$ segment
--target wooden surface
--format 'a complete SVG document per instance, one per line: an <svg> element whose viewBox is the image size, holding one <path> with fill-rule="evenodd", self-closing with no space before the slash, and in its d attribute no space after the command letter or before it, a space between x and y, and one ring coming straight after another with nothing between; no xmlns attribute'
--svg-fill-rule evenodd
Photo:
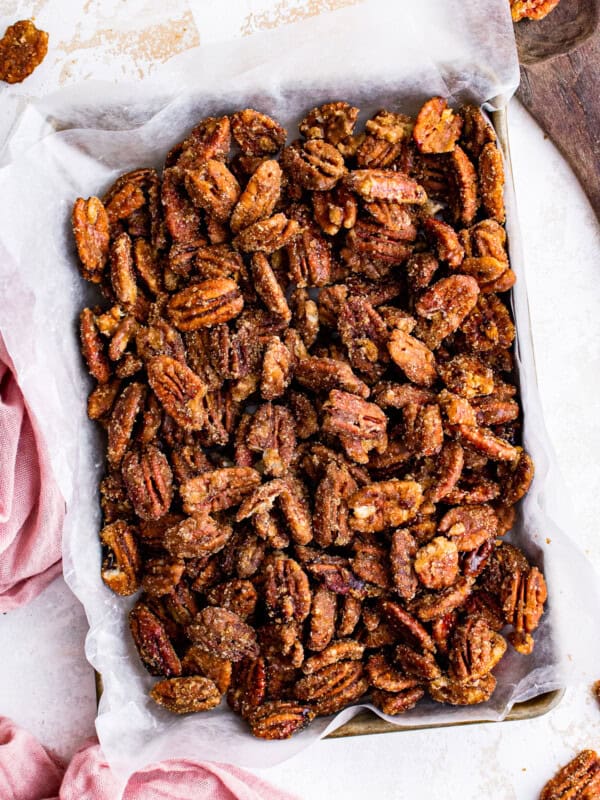
<svg viewBox="0 0 600 800"><path fill-rule="evenodd" d="M570 164L587 194L597 216L600 221L600 99L598 92L600 81L600 27L598 23L600 0L562 0L559 6L545 19L539 22L522 22L515 25L521 65L521 82L517 96L555 143Z"/></svg>

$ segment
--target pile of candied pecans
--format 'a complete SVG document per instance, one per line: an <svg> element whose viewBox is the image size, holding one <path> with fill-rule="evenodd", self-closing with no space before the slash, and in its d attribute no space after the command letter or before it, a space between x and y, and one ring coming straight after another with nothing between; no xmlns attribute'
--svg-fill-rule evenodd
<svg viewBox="0 0 600 800"><path fill-rule="evenodd" d="M155 702L179 714L214 708L224 696L259 738L287 738L317 715L333 714L366 696L386 714L401 714L427 695L439 703L472 704L486 702L496 687L493 671L510 644L529 654L546 597L545 579L517 547L502 541L533 476L533 462L519 445L519 412L511 352L515 329L502 295L515 283L505 246L502 159L492 127L473 105L454 112L437 96L424 104L416 119L384 110L366 122L364 134L354 132L359 110L339 101L313 109L299 125L302 137L285 148L286 130L255 109L204 120L168 154L162 178L151 168L122 175L104 197L75 201L73 225L83 277L98 285L107 303L81 312L82 353L97 384L88 399L88 411L107 431L107 472L101 484L103 581L120 596L142 591L130 614L131 633L145 668L160 679L150 692Z"/></svg>

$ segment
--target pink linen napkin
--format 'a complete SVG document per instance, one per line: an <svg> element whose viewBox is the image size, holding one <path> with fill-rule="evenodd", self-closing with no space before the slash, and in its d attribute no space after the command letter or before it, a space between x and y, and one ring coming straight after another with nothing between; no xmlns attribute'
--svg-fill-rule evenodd
<svg viewBox="0 0 600 800"><path fill-rule="evenodd" d="M64 516L64 501L53 476L45 446L18 384L11 359L0 335L0 614L27 603L39 594L61 571L61 535Z"/></svg>
<svg viewBox="0 0 600 800"><path fill-rule="evenodd" d="M149 766L131 777L121 796L119 784L104 760L99 746L95 740L88 741L74 756L66 771L41 745L32 735L20 728L10 719L0 717L0 799L5 800L297 800L299 799L270 785L253 775L232 765L213 763L195 763L185 760L172 760Z"/></svg>

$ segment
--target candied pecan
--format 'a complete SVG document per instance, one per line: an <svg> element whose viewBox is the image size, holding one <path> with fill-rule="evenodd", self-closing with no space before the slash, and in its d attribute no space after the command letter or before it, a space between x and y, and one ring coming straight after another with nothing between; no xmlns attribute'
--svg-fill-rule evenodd
<svg viewBox="0 0 600 800"><path fill-rule="evenodd" d="M419 385L427 387L431 386L437 378L435 359L430 349L422 342L397 328L392 331L388 344L388 350L393 361L402 370L409 380Z"/></svg>
<svg viewBox="0 0 600 800"><path fill-rule="evenodd" d="M244 252L262 252L270 254L287 245L299 235L301 231L299 224L282 213L278 213L265 219L261 219L245 228L234 239L234 245Z"/></svg>
<svg viewBox="0 0 600 800"><path fill-rule="evenodd" d="M221 699L221 693L213 681L206 677L191 676L189 677L179 677L166 679L155 684L150 693L150 697L158 704L177 714L194 713L209 710L218 705Z"/></svg>
<svg viewBox="0 0 600 800"><path fill-rule="evenodd" d="M439 97L433 97L423 105L418 114L413 129L413 138L418 148L421 153L445 153L453 150L460 134L462 127L462 118L454 114L447 104L446 99Z"/></svg>
<svg viewBox="0 0 600 800"><path fill-rule="evenodd" d="M191 331L225 322L239 315L245 303L236 282L224 278L208 280L192 285L172 296L168 304L168 313L171 320L178 329L184 331Z"/></svg>
<svg viewBox="0 0 600 800"><path fill-rule="evenodd" d="M128 233L122 233L113 241L110 251L110 274L112 287L117 298L123 306L130 308L135 306L138 292L133 264L132 243Z"/></svg>
<svg viewBox="0 0 600 800"><path fill-rule="evenodd" d="M398 644L394 651L394 657L395 661L402 669L404 673L421 681L431 681L441 676L441 669L437 663L432 652L419 653L407 645L403 644Z"/></svg>
<svg viewBox="0 0 600 800"><path fill-rule="evenodd" d="M438 530L454 541L459 551L467 551L476 549L485 541L495 536L497 532L498 522L494 509L487 505L464 505L450 509L442 518L438 525Z"/></svg>
<svg viewBox="0 0 600 800"><path fill-rule="evenodd" d="M296 447L295 427L292 415L286 407L265 403L257 409L251 420L247 434L246 443L249 451L262 454L262 465L266 474L275 477L281 477L286 473L291 463Z"/></svg>
<svg viewBox="0 0 600 800"><path fill-rule="evenodd" d="M453 584L457 576L459 567L458 558L458 550L455 542L444 537L436 537L417 552L414 563L414 569L421 583L429 589L441 589Z"/></svg>
<svg viewBox="0 0 600 800"><path fill-rule="evenodd" d="M101 201L96 197L91 197L86 200L78 198L74 205L72 215L72 226L83 277L88 280L98 284L102 281L104 270L108 259L110 239L108 215Z"/></svg>
<svg viewBox="0 0 600 800"><path fill-rule="evenodd" d="M104 421L111 411L117 395L121 387L121 383L118 379L109 382L98 384L88 397L87 406L87 412L90 419Z"/></svg>
<svg viewBox="0 0 600 800"><path fill-rule="evenodd" d="M136 418L141 410L145 393L145 387L139 383L132 383L124 388L115 402L107 429L108 435L107 458L109 465L115 466L120 464L131 440L133 428Z"/></svg>
<svg viewBox="0 0 600 800"><path fill-rule="evenodd" d="M507 474L503 476L502 497L504 503L511 505L517 503L528 491L534 476L534 465L532 459L525 451L521 451L516 462L508 467Z"/></svg>
<svg viewBox="0 0 600 800"><path fill-rule="evenodd" d="M413 604L413 609L419 619L424 622L429 622L443 616L452 611L462 606L465 601L472 591L473 585L473 578L459 577L457 581L451 586L438 592L430 593L421 595Z"/></svg>
<svg viewBox="0 0 600 800"><path fill-rule="evenodd" d="M331 545L342 546L348 544L353 536L348 524L348 508L347 501L357 490L358 486L346 467L331 463L326 466L325 474L319 483L315 493L314 506L314 533L316 542L322 547L327 547Z"/></svg>
<svg viewBox="0 0 600 800"><path fill-rule="evenodd" d="M111 374L111 368L102 343L95 318L91 309L85 308L80 315L80 336L82 353L87 364L90 374L97 380L99 384L105 384L110 380Z"/></svg>
<svg viewBox="0 0 600 800"><path fill-rule="evenodd" d="M494 435L490 430L471 425L459 424L454 427L454 433L463 445L467 445L482 453L492 460L499 461L515 462L519 458L520 452L520 448L514 447L508 442L499 437Z"/></svg>
<svg viewBox="0 0 600 800"><path fill-rule="evenodd" d="M148 381L152 389L165 410L184 430L198 430L202 428L205 422L205 415L203 401L207 388L197 375L185 364L169 356L154 356L147 364Z"/></svg>
<svg viewBox="0 0 600 800"><path fill-rule="evenodd" d="M361 662L353 661L339 661L328 665L302 678L295 684L294 693L297 699L309 702L318 716L325 716L336 712L358 700L368 690L368 682L363 673L363 666Z"/></svg>
<svg viewBox="0 0 600 800"><path fill-rule="evenodd" d="M123 457L122 470L123 480L130 500L137 515L142 519L158 519L168 512L173 497L172 478L172 473L166 456L155 445L147 444L141 452L131 450Z"/></svg>
<svg viewBox="0 0 600 800"><path fill-rule="evenodd" d="M414 688L419 683L416 679L408 676L391 665L383 653L377 653L369 657L365 665L365 669L370 685L387 693L397 693L405 690Z"/></svg>
<svg viewBox="0 0 600 800"><path fill-rule="evenodd" d="M390 554L390 564L391 576L394 589L399 596L406 600L412 599L416 592L418 584L413 565L416 548L416 543L413 536L406 529L397 529L392 536Z"/></svg>
<svg viewBox="0 0 600 800"><path fill-rule="evenodd" d="M246 109L231 114L231 131L235 140L245 155L260 156L275 153L284 145L287 135L285 129L270 117L253 109Z"/></svg>
<svg viewBox="0 0 600 800"><path fill-rule="evenodd" d="M231 215L230 225L232 232L237 233L260 220L271 216L280 196L281 182L281 170L278 163L273 160L267 160L260 163L240 195L237 203Z"/></svg>
<svg viewBox="0 0 600 800"><path fill-rule="evenodd" d="M306 564L306 568L312 577L323 582L326 587L336 594L345 595L350 594L358 599L365 597L365 585L349 568L349 563L346 558L333 556L322 555L314 558Z"/></svg>
<svg viewBox="0 0 600 800"><path fill-rule="evenodd" d="M252 263L251 271L255 290L269 311L282 318L285 322L289 323L291 316L291 312L284 292L266 256L262 253L253 253L251 264Z"/></svg>
<svg viewBox="0 0 600 800"><path fill-rule="evenodd" d="M449 649L449 640L457 620L457 612L450 612L449 613L432 621L431 628L432 639L434 640L437 652L446 657Z"/></svg>
<svg viewBox="0 0 600 800"><path fill-rule="evenodd" d="M559 770L551 780L546 783L540 795L538 800L566 800L570 798L574 800L592 800L600 795L600 759L594 750L583 750L566 765Z"/></svg>
<svg viewBox="0 0 600 800"><path fill-rule="evenodd" d="M346 141L352 134L360 110L345 102L337 101L313 108L299 124L300 133L307 139L322 139L335 146Z"/></svg>
<svg viewBox="0 0 600 800"><path fill-rule="evenodd" d="M500 223L505 221L505 212L503 195L504 183L504 171L502 155L495 142L485 144L479 157L478 170L482 204L487 216Z"/></svg>
<svg viewBox="0 0 600 800"><path fill-rule="evenodd" d="M267 672L264 658L259 657L255 659L243 659L235 664L232 674L232 681L227 693L227 702L233 710L245 716L265 701L267 688Z"/></svg>
<svg viewBox="0 0 600 800"><path fill-rule="evenodd" d="M310 298L308 291L303 288L296 288L292 294L290 300L293 311L293 321L294 325L301 337L302 341L306 348L310 348L314 344L319 332L319 319L318 308L316 302Z"/></svg>
<svg viewBox="0 0 600 800"><path fill-rule="evenodd" d="M414 649L416 648L423 651L432 653L435 652L435 643L429 634L421 624L409 613L397 603L389 600L383 600L380 604L381 611L385 619L403 640L404 640Z"/></svg>
<svg viewBox="0 0 600 800"><path fill-rule="evenodd" d="M268 613L275 619L279 618L285 621L295 620L300 623L309 615L311 606L311 594L307 575L299 564L292 559L284 556L274 556L267 559L264 569L264 599Z"/></svg>
<svg viewBox="0 0 600 800"><path fill-rule="evenodd" d="M138 651L141 660L147 670L151 675L173 677L181 675L181 664L164 626L160 619L143 603L137 602L129 614L129 623L132 637Z"/></svg>
<svg viewBox="0 0 600 800"><path fill-rule="evenodd" d="M337 323L339 333L343 344L347 347L349 359L353 368L364 373L370 378L377 378L384 368L382 364L376 363L387 359L387 344L388 334L387 327L379 314L368 301L358 297L350 297L342 307Z"/></svg>
<svg viewBox="0 0 600 800"><path fill-rule="evenodd" d="M369 396L370 391L367 385L356 376L349 365L335 359L327 358L308 357L302 360L295 366L294 379L303 386L315 392L329 393L332 389L339 389L365 398Z"/></svg>
<svg viewBox="0 0 600 800"><path fill-rule="evenodd" d="M173 590L169 595L165 596L164 601L164 605L167 612L173 621L179 625L185 625L189 623L199 610L196 602L194 593L190 590L189 585L183 579Z"/></svg>
<svg viewBox="0 0 600 800"><path fill-rule="evenodd" d="M425 694L425 690L419 686L414 686L399 692L389 692L377 689L371 693L371 700L374 705L386 714L393 716L403 713L414 707Z"/></svg>
<svg viewBox="0 0 600 800"><path fill-rule="evenodd" d="M423 500L423 493L420 484L414 481L393 479L388 481L373 483L357 491L348 501L349 508L352 513L349 521L351 527L360 532L375 532L390 527L397 527L415 516Z"/></svg>
<svg viewBox="0 0 600 800"><path fill-rule="evenodd" d="M217 606L209 606L201 611L186 629L187 635L195 645L221 658L236 662L246 657L255 658L259 655L259 650L254 629L245 623L236 613Z"/></svg>
<svg viewBox="0 0 600 800"><path fill-rule="evenodd" d="M46 56L48 48L48 33L37 28L31 20L19 20L7 28L0 42L0 80L12 84L22 82L39 66Z"/></svg>
<svg viewBox="0 0 600 800"><path fill-rule="evenodd" d="M481 294L478 299L476 304L462 324L461 329L464 334L468 345L474 350L480 352L486 352L500 348L506 348L510 347L515 337L515 328L510 317L510 313L503 302L493 294L487 295Z"/></svg>
<svg viewBox="0 0 600 800"><path fill-rule="evenodd" d="M419 297L415 305L415 311L422 317L426 319L428 323L421 322L417 329L417 334L431 350L436 349L446 337L458 329L476 305L479 293L479 288L474 278L462 275L454 275L438 281Z"/></svg>
<svg viewBox="0 0 600 800"><path fill-rule="evenodd" d="M190 169L185 172L184 182L189 195L194 203L202 208L216 220L223 223L228 220L234 207L237 203L240 195L240 187L234 176L221 161L214 159L209 159L197 169Z"/></svg>
<svg viewBox="0 0 600 800"><path fill-rule="evenodd" d="M118 325L111 339L108 351L109 358L113 361L117 361L121 359L134 337L138 327L138 323L133 315L126 315Z"/></svg>
<svg viewBox="0 0 600 800"><path fill-rule="evenodd" d="M334 146L321 139L311 139L303 143L298 140L283 150L281 157L281 163L285 171L288 172L293 181L297 183L305 189L322 191L332 189L346 171L343 157Z"/></svg>
<svg viewBox="0 0 600 800"><path fill-rule="evenodd" d="M126 176L122 176L116 183L105 198L105 205L111 226L119 220L126 219L146 203L146 198L141 188L132 180L127 180Z"/></svg>
<svg viewBox="0 0 600 800"><path fill-rule="evenodd" d="M488 395L492 393L494 388L494 375L492 369L486 366L482 360L475 355L459 354L447 361L439 363L438 368L440 376L450 391L469 399L483 395Z"/></svg>
<svg viewBox="0 0 600 800"><path fill-rule="evenodd" d="M337 596L324 586L319 586L313 592L309 622L309 629L307 639L307 647L314 651L323 651L334 637L337 608Z"/></svg>
<svg viewBox="0 0 600 800"><path fill-rule="evenodd" d="M448 442L443 445L436 463L436 471L434 477L434 481L431 487L427 492L427 499L434 503L444 499L454 488L458 482L462 473L464 461L464 452L462 447L456 442Z"/></svg>
<svg viewBox="0 0 600 800"><path fill-rule="evenodd" d="M439 263L436 257L431 252L425 251L412 254L406 263L406 271L409 284L413 292L426 288L431 282L433 276L439 267Z"/></svg>
<svg viewBox="0 0 600 800"><path fill-rule="evenodd" d="M513 625L514 631L509 637L515 649L525 654L529 653L533 648L533 641L530 635L537 627L543 613L544 604L547 598L547 590L544 577L536 566L526 571L515 570L504 579L501 588L501 598L505 620Z"/></svg>
<svg viewBox="0 0 600 800"><path fill-rule="evenodd" d="M433 402L436 397L434 392L413 385L409 383L399 384L389 381L381 381L374 386L373 390L374 392L373 401L383 408L392 408L403 409L407 404L424 405Z"/></svg>
<svg viewBox="0 0 600 800"><path fill-rule="evenodd" d="M473 400L472 405L476 413L477 424L483 427L487 427L497 425L501 425L516 420L519 415L519 406L517 402L513 400L497 400L493 394L490 396L477 398Z"/></svg>
<svg viewBox="0 0 600 800"><path fill-rule="evenodd" d="M177 558L200 558L208 556L223 549L232 534L232 527L225 522L221 522L204 513L198 513L179 522L165 531L163 539L163 545L170 554Z"/></svg>
<svg viewBox="0 0 600 800"><path fill-rule="evenodd" d="M329 397L322 407L323 413L322 432L338 435L343 448L351 459L362 464L367 463L369 450L375 449L379 452L384 452L387 446L387 435L386 431L387 419L384 413L377 405L368 402L352 394L334 389L329 393Z"/></svg>
<svg viewBox="0 0 600 800"><path fill-rule="evenodd" d="M558 4L561 0L510 0L512 20L517 23L523 19L536 20L541 20L551 12Z"/></svg>
<svg viewBox="0 0 600 800"><path fill-rule="evenodd" d="M305 660L302 666L302 670L305 675L309 675L319 671L329 665L343 661L361 661L364 653L364 646L357 641L352 639L334 641L316 655L312 656Z"/></svg>
<svg viewBox="0 0 600 800"><path fill-rule="evenodd" d="M405 430L405 441L408 448L416 457L425 457L435 455L441 450L443 442L443 435L442 420L438 404L424 405L416 405L408 404L403 409L403 414Z"/></svg>
<svg viewBox="0 0 600 800"><path fill-rule="evenodd" d="M296 206L291 209L291 217L300 227L300 235L293 240L287 245L288 267L290 278L300 288L308 286L322 286L330 282L332 267L331 245L323 236L311 218L307 208L303 206Z"/></svg>
<svg viewBox="0 0 600 800"><path fill-rule="evenodd" d="M471 224L477 212L479 204L477 173L474 166L461 147L457 145L448 157L448 172L450 183L450 205L455 223L467 225Z"/></svg>
<svg viewBox="0 0 600 800"><path fill-rule="evenodd" d="M259 738L270 740L278 740L290 738L293 734L302 730L311 722L315 715L314 711L307 705L290 700L270 700L259 706L248 715L247 720L253 735Z"/></svg>
<svg viewBox="0 0 600 800"><path fill-rule="evenodd" d="M502 636L490 629L483 618L474 620L470 619L455 628L452 637L452 645L448 656L450 666L449 675L459 681L470 681L484 676L496 666L503 656L506 650L506 642Z"/></svg>
<svg viewBox="0 0 600 800"><path fill-rule="evenodd" d="M496 679L491 673L471 680L465 681L457 681L447 676L441 676L428 684L427 689L430 696L434 701L453 705L473 705L485 702L490 698L496 688Z"/></svg>
<svg viewBox="0 0 600 800"><path fill-rule="evenodd" d="M383 227L375 223L359 219L346 236L346 249L341 253L354 271L363 272L371 278L377 278L387 275L392 267L403 263L412 251L409 243L415 239L416 230L413 225L400 230ZM377 270L377 264L381 264L381 271Z"/></svg>
<svg viewBox="0 0 600 800"><path fill-rule="evenodd" d="M174 242L196 242L200 235L201 213L193 204L184 187L184 171L177 166L164 170L161 188L161 198L166 226Z"/></svg>
<svg viewBox="0 0 600 800"><path fill-rule="evenodd" d="M112 591L119 595L127 596L136 592L140 584L140 577L142 565L133 529L124 520L117 520L105 526L100 532L101 543L107 548L107 553L103 559L101 575L104 582Z"/></svg>
<svg viewBox="0 0 600 800"><path fill-rule="evenodd" d="M144 568L144 574L142 582L142 587L147 595L157 598L171 593L179 583L184 573L185 565L182 559L167 557L157 557L146 560Z"/></svg>
<svg viewBox="0 0 600 800"><path fill-rule="evenodd" d="M362 608L361 600L348 593L344 596L339 596L339 602L340 606L338 623L336 629L336 635L339 637L350 636L356 628L359 622Z"/></svg>
<svg viewBox="0 0 600 800"><path fill-rule="evenodd" d="M463 120L463 125L461 135L461 142L464 147L474 158L478 158L483 148L487 143L496 141L496 136L493 128L487 120L478 106L468 104L462 107L459 112Z"/></svg>
<svg viewBox="0 0 600 800"><path fill-rule="evenodd" d="M332 191L315 191L312 195L313 212L315 220L323 232L331 236L335 236L341 228L350 229L354 226L357 217L358 205L356 198L343 185L339 184Z"/></svg>
<svg viewBox="0 0 600 800"><path fill-rule="evenodd" d="M390 582L389 570L387 564L387 549L378 545L362 541L355 541L353 545L354 556L351 560L352 570L359 578L372 585L384 589L389 588Z"/></svg>
<svg viewBox="0 0 600 800"><path fill-rule="evenodd" d="M186 512L193 514L214 512L228 509L237 505L261 483L260 473L249 467L225 467L200 474L183 483L180 487L180 492Z"/></svg>
<svg viewBox="0 0 600 800"><path fill-rule="evenodd" d="M219 658L196 646L191 646L186 652L181 660L182 670L182 674L188 676L202 676L208 678L214 682L218 689L221 695L227 692L231 682L232 672L232 663L227 660Z"/></svg>
<svg viewBox="0 0 600 800"><path fill-rule="evenodd" d="M308 544L312 539L312 522L304 486L298 479L288 476L284 478L275 479L263 484L250 494L241 504L236 517L238 522L258 513L269 513L276 502L295 543L302 545Z"/></svg>
<svg viewBox="0 0 600 800"><path fill-rule="evenodd" d="M256 590L251 582L247 580L234 579L218 585L211 588L206 597L209 604L222 607L235 613L243 619L246 619L254 613L258 598Z"/></svg>
<svg viewBox="0 0 600 800"><path fill-rule="evenodd" d="M272 337L266 345L263 357L263 363L260 388L262 397L266 400L272 400L281 397L284 393L291 380L292 367L290 350L276 337Z"/></svg>
<svg viewBox="0 0 600 800"><path fill-rule="evenodd" d="M344 178L344 182L347 187L358 194L364 201L369 202L384 200L398 203L423 204L427 198L425 191L418 183L403 173L391 170L375 169L362 169L349 172Z"/></svg>
<svg viewBox="0 0 600 800"><path fill-rule="evenodd" d="M451 226L433 217L424 219L422 224L428 238L436 250L438 260L447 262L451 268L456 269L461 266L464 256L464 249L459 239L457 234Z"/></svg>
<svg viewBox="0 0 600 800"><path fill-rule="evenodd" d="M181 337L176 329L169 325L164 319L160 318L147 326L139 327L136 334L136 345L137 353L145 362L156 356L165 355L185 363L185 348Z"/></svg>

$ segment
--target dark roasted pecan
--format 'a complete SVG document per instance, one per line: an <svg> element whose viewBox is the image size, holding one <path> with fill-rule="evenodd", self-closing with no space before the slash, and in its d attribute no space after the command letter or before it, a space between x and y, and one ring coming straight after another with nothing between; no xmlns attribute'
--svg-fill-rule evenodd
<svg viewBox="0 0 600 800"><path fill-rule="evenodd" d="M264 585L263 589L265 603L268 613L275 619L286 621L294 620L301 623L308 616L311 606L311 595L308 578L301 566L293 559L282 556L268 557L264 567Z"/></svg>
<svg viewBox="0 0 600 800"><path fill-rule="evenodd" d="M267 683L267 672L264 658L260 657L255 659L244 659L236 663L233 671L231 685L227 693L227 702L233 710L246 716L263 703L266 697Z"/></svg>
<svg viewBox="0 0 600 800"><path fill-rule="evenodd" d="M151 698L158 704L166 708L170 711L179 714L192 713L209 710L218 705L221 699L221 693L213 681L206 677L191 676L166 679L155 684L150 693Z"/></svg>

